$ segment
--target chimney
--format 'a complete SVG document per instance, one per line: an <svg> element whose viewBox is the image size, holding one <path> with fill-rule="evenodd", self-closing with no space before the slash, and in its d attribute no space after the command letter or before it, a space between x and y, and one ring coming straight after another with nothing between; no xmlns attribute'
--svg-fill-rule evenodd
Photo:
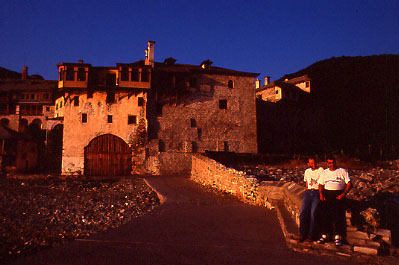
<svg viewBox="0 0 399 265"><path fill-rule="evenodd" d="M154 47L155 41L148 41L148 48L144 51L146 52L145 65L151 65L153 68L154 64Z"/></svg>
<svg viewBox="0 0 399 265"><path fill-rule="evenodd" d="M21 79L24 80L26 80L28 76L28 68L27 66L23 66L22 71Z"/></svg>
<svg viewBox="0 0 399 265"><path fill-rule="evenodd" d="M265 86L269 84L270 82L270 77L269 76L265 76L264 80L265 82L264 86L265 84Z"/></svg>
<svg viewBox="0 0 399 265"><path fill-rule="evenodd" d="M255 81L255 87L256 89L260 88L260 80L257 78Z"/></svg>
<svg viewBox="0 0 399 265"><path fill-rule="evenodd" d="M81 59L79 59L78 62L79 64L83 64L83 60Z"/></svg>

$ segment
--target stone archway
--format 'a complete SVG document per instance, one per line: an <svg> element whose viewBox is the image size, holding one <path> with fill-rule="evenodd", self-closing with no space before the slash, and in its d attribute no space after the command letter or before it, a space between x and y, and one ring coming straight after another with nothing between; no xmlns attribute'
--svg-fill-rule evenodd
<svg viewBox="0 0 399 265"><path fill-rule="evenodd" d="M88 176L119 176L130 175L132 167L131 166L131 149L125 141L114 135L106 134L97 137L90 141L90 143L84 148L84 174Z"/></svg>

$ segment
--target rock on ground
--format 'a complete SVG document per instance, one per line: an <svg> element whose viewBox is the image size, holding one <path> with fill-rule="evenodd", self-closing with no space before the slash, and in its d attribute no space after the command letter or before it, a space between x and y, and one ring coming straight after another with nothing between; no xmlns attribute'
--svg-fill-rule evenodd
<svg viewBox="0 0 399 265"><path fill-rule="evenodd" d="M40 249L57 245L65 241L86 237L94 233L116 227L150 210L160 203L157 195L147 186L142 178L103 180L88 179L83 177L62 179L55 177L22 179L2 177L0 181L0 262L15 258L17 256L36 252Z"/></svg>

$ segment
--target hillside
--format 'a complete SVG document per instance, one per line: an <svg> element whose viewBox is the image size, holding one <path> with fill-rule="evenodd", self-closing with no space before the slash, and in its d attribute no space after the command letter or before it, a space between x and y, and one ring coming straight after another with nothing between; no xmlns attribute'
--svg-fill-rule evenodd
<svg viewBox="0 0 399 265"><path fill-rule="evenodd" d="M11 70L5 69L7 68L0 67L0 79L19 79L21 78L21 74L17 72Z"/></svg>
<svg viewBox="0 0 399 265"><path fill-rule="evenodd" d="M311 86L311 95L306 105L311 105L313 112L319 113L322 118L314 122L323 127L317 140L319 145L328 143L330 150L344 150L348 152L359 152L366 147L382 152L383 149L399 148L399 55L376 55L361 57L346 57L332 58L317 62L295 73L286 75L280 80L306 75L312 79ZM299 107L303 109L304 105Z"/></svg>

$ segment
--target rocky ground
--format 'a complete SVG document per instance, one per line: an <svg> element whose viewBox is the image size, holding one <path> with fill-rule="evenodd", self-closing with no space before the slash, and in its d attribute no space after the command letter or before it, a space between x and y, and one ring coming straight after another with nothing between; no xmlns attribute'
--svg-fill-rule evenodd
<svg viewBox="0 0 399 265"><path fill-rule="evenodd" d="M86 237L94 233L116 227L150 210L160 203L157 195L147 186L142 178L136 178L113 180L96 180L84 178L69 178L50 177L20 178L0 177L0 264L18 256L36 252L40 249L57 245L69 240Z"/></svg>
<svg viewBox="0 0 399 265"><path fill-rule="evenodd" d="M366 229L381 228L390 229L392 232L392 240L395 245L399 245L399 166L398 168L399 161L393 161L384 166L368 167L360 169L353 167L349 168L348 171L353 183L353 188L347 196L353 218L353 224L360 226L366 226ZM303 174L306 168L305 162L300 165L295 167L258 165L256 166L240 166L236 168L256 177L260 181L266 180L285 181L292 181L300 184L304 186L303 178Z"/></svg>

